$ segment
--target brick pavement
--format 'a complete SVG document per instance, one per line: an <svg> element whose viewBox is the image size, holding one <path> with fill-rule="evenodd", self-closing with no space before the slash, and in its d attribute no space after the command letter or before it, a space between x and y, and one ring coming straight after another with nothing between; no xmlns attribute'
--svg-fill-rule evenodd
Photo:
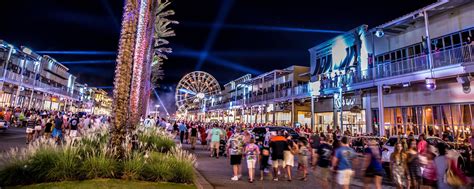
<svg viewBox="0 0 474 189"><path fill-rule="evenodd" d="M190 150L190 146L184 143L183 148L193 152L197 157L198 164L197 169L206 180L217 189L224 188L247 189L251 189L272 188L276 189L299 188L319 188L316 177L311 170L309 173L307 182L296 180L300 177L300 173L297 173L296 166L293 170L293 182L288 182L282 175L279 181L274 181L268 176L266 176L264 181L259 181L260 173L256 171L256 179L253 184L248 182L248 174L245 160L242 163L242 173L243 177L238 181L231 181L230 179L232 175L232 168L229 162L229 159L224 157L217 159L209 157L209 152L200 145L196 145L199 147L195 150ZM350 188L362 188L362 183L360 179L354 179ZM384 185L384 188L390 188L390 186Z"/></svg>

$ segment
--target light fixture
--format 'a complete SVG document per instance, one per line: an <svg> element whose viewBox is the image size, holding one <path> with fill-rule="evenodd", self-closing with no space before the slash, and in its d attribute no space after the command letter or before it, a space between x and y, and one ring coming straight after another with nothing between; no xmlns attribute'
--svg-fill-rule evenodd
<svg viewBox="0 0 474 189"><path fill-rule="evenodd" d="M431 91L437 90L436 89L436 79L434 78L426 78L425 81L426 88Z"/></svg>
<svg viewBox="0 0 474 189"><path fill-rule="evenodd" d="M383 30L379 28L379 30L378 28L375 32L375 36L379 38L383 37L384 35L384 34Z"/></svg>
<svg viewBox="0 0 474 189"><path fill-rule="evenodd" d="M409 82L404 82L403 84L402 82L402 87L408 87L412 84Z"/></svg>

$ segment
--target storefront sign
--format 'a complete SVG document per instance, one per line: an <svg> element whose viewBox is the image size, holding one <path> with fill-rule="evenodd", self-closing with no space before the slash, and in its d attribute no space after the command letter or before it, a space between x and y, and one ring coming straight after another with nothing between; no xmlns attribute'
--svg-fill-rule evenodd
<svg viewBox="0 0 474 189"><path fill-rule="evenodd" d="M341 98L341 97L337 92L334 96L334 104L336 109L341 109L341 107L346 107L352 108L354 106L359 104L360 103L360 99L358 102L357 98L360 96L343 97L342 101ZM342 106L341 105L342 102Z"/></svg>

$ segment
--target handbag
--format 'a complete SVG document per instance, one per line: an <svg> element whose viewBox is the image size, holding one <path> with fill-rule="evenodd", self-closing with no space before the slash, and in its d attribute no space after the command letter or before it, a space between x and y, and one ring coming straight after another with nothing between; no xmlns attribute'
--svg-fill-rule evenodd
<svg viewBox="0 0 474 189"><path fill-rule="evenodd" d="M444 182L451 186L455 187L459 187L463 185L463 182L459 176L455 174L454 169L453 171L453 166L450 160L448 160L448 167L445 173L444 178Z"/></svg>

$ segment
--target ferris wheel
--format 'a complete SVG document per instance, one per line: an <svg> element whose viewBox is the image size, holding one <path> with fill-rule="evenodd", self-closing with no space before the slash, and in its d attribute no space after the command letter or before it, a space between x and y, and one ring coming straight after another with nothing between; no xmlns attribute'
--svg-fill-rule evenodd
<svg viewBox="0 0 474 189"><path fill-rule="evenodd" d="M179 82L176 89L175 96L176 105L179 112L185 112L190 109L201 108L205 104L206 100L210 100L211 97L220 93L221 90L219 84L215 78L211 75L205 72L199 71L195 71L185 75Z"/></svg>

